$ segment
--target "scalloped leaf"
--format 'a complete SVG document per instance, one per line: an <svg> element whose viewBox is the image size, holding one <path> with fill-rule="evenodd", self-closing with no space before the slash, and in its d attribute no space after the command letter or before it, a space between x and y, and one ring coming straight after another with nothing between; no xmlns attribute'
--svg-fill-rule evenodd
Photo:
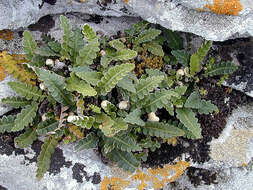
<svg viewBox="0 0 253 190"><path fill-rule="evenodd" d="M66 86L66 84L63 78L53 72L48 71L43 69L36 69L36 72L40 79L41 80L43 81L46 87L47 87L51 94L57 102L61 103L66 106L72 106L75 104L73 98L74 100L73 95L63 88L67 87Z"/></svg>
<svg viewBox="0 0 253 190"><path fill-rule="evenodd" d="M28 101L24 98L18 97L8 97L3 99L2 98L1 103L5 104L14 108L20 108L20 107L22 108L30 104L30 101Z"/></svg>
<svg viewBox="0 0 253 190"><path fill-rule="evenodd" d="M96 86L103 76L104 75L100 72L92 71L86 71L84 72L76 72L75 74L80 78L83 80L84 80L88 83L94 86Z"/></svg>
<svg viewBox="0 0 253 190"><path fill-rule="evenodd" d="M126 64L116 65L116 66L109 68L109 69L104 75L98 83L98 85L97 85L99 89L101 94L104 95L105 95L113 89L121 79L126 76L129 72L133 70L135 66L134 64L128 64L128 63Z"/></svg>
<svg viewBox="0 0 253 190"><path fill-rule="evenodd" d="M147 135L164 138L168 138L182 136L184 135L184 131L178 128L171 124L166 124L159 122L152 122L150 121L145 123L147 124L143 127L142 126L143 132L146 136Z"/></svg>
<svg viewBox="0 0 253 190"><path fill-rule="evenodd" d="M176 50L183 49L184 45L183 47L183 40L181 36L180 36L178 32L172 31L168 29L167 28L164 32L164 34L168 42L169 47L173 50Z"/></svg>
<svg viewBox="0 0 253 190"><path fill-rule="evenodd" d="M205 55L206 56L212 45L212 42L210 41L205 42L199 49L198 49L196 53L192 54L190 58L190 74L193 75L194 75L200 71L201 63L204 59Z"/></svg>
<svg viewBox="0 0 253 190"><path fill-rule="evenodd" d="M136 93L135 84L134 86L133 81L129 76L125 76L124 78L117 83L117 86L123 89L133 93Z"/></svg>
<svg viewBox="0 0 253 190"><path fill-rule="evenodd" d="M195 116L195 114L191 109L187 108L177 108L176 111L177 115L176 116L184 125L185 128L191 132L194 138L194 139L198 139L202 138L200 124L199 125L198 120Z"/></svg>
<svg viewBox="0 0 253 190"><path fill-rule="evenodd" d="M67 90L72 92L75 91L76 91L84 96L84 97L89 96L95 96L97 94L96 90L87 83L85 81L81 80L80 79L76 77L74 73L71 73L71 77L67 78L66 81L67 86L66 87Z"/></svg>
<svg viewBox="0 0 253 190"><path fill-rule="evenodd" d="M145 42L149 42L153 40L158 36L161 34L161 30L157 30L157 29L150 28L150 29L144 31L138 35L138 38L137 36L133 43L137 45Z"/></svg>
<svg viewBox="0 0 253 190"><path fill-rule="evenodd" d="M117 39L110 41L108 44L112 47L117 50L120 50L126 48L126 46L122 43L120 39Z"/></svg>
<svg viewBox="0 0 253 190"><path fill-rule="evenodd" d="M26 29L23 33L23 37L24 41L23 40L24 51L26 55L26 58L30 61L32 60L34 53L37 47L37 44L33 38L32 34L28 31Z"/></svg>
<svg viewBox="0 0 253 190"><path fill-rule="evenodd" d="M71 58L70 57L68 53L70 49L71 38L73 37L72 27L71 26L69 21L65 16L61 15L60 17L61 27L63 31L63 38L62 36L63 41L61 47L62 45L62 49L61 54L67 57L67 58Z"/></svg>
<svg viewBox="0 0 253 190"><path fill-rule="evenodd" d="M75 147L75 151L81 151L85 149L89 149L94 148L96 147L99 140L97 136L92 132L88 134L85 138L81 139Z"/></svg>
<svg viewBox="0 0 253 190"><path fill-rule="evenodd" d="M37 172L36 176L38 180L42 179L44 175L50 167L51 159L52 154L53 154L58 143L58 141L55 137L51 136L50 136L46 138L44 144L42 146L41 151L39 157L38 155L37 163L38 169L37 167Z"/></svg>
<svg viewBox="0 0 253 190"><path fill-rule="evenodd" d="M186 101L184 105L184 107L189 108L198 109L199 113L202 114L208 114L214 112L212 111L218 112L218 107L216 105L212 104L210 100L209 101L203 100L200 98L200 94L196 91L195 91L191 93L191 94Z"/></svg>
<svg viewBox="0 0 253 190"><path fill-rule="evenodd" d="M42 122L38 124L38 126L36 130L37 134L41 136L45 136L46 134L55 130L56 129L57 129L59 122L53 119L49 119L51 120L42 121Z"/></svg>
<svg viewBox="0 0 253 190"><path fill-rule="evenodd" d="M74 124L77 126L81 127L82 128L90 129L93 125L95 121L95 118L90 116L91 117L85 116L83 117L78 119L72 122Z"/></svg>
<svg viewBox="0 0 253 190"><path fill-rule="evenodd" d="M88 42L86 46L81 49L80 49L78 57L76 59L76 65L82 66L83 65L89 65L93 64L93 60L97 57L97 53L99 52L100 48L99 49L100 44L95 32L89 25L85 24L83 27L83 33L87 41Z"/></svg>
<svg viewBox="0 0 253 190"><path fill-rule="evenodd" d="M135 125L135 124L141 126L145 126L145 122L140 118L141 114L142 114L140 109L136 109L134 110L128 114L124 120L125 120L125 122Z"/></svg>
<svg viewBox="0 0 253 190"><path fill-rule="evenodd" d="M158 87L158 86L162 81L164 78L164 76L152 76L154 77L149 77L145 79L141 79L137 81L139 82L135 85L136 92L136 96L140 99L141 99L145 98L143 97L149 94L148 93L154 90L154 88Z"/></svg>
<svg viewBox="0 0 253 190"><path fill-rule="evenodd" d="M111 58L113 59L111 60L118 61L124 61L132 59L136 57L137 56L137 52L133 50L127 49L121 49L119 50L114 54L113 55Z"/></svg>
<svg viewBox="0 0 253 190"><path fill-rule="evenodd" d="M212 66L210 67L206 70L204 75L205 77L209 76L213 77L211 76L223 75L227 75L231 74L237 70L238 68L238 66L237 66L231 62L221 62L223 63L214 64L210 65Z"/></svg>
<svg viewBox="0 0 253 190"><path fill-rule="evenodd" d="M140 146L138 146L136 140L128 135L129 134L125 134L121 135L116 135L112 137L106 138L105 139L105 143L108 144L110 145L108 146L112 146L122 151L130 152L135 151L140 151L142 150Z"/></svg>
<svg viewBox="0 0 253 190"><path fill-rule="evenodd" d="M21 110L21 111L17 116L14 122L14 127L12 129L13 132L19 131L23 130L23 129L31 124L36 116L36 113L38 109L38 104L33 102L32 104L27 106Z"/></svg>
<svg viewBox="0 0 253 190"><path fill-rule="evenodd" d="M136 171L140 164L140 160L139 162L134 155L130 152L128 152L117 150L114 149L113 151L108 154L108 155L112 160L113 161L117 163L118 167L123 168L125 170L132 172L132 173Z"/></svg>
<svg viewBox="0 0 253 190"><path fill-rule="evenodd" d="M145 48L147 48L149 52L153 54L154 55L163 57L164 56L164 52L162 47L159 43L155 42L150 42L146 44L145 43Z"/></svg>
<svg viewBox="0 0 253 190"><path fill-rule="evenodd" d="M13 127L14 127L14 121L16 117L17 116L11 115L7 115L9 116L3 116L0 120L0 133L11 132Z"/></svg>
<svg viewBox="0 0 253 190"><path fill-rule="evenodd" d="M172 97L179 98L180 96L179 94L171 90L167 90L163 89L160 91L156 91L155 93L151 94L146 98L144 106L145 107L147 112L154 112L159 108L167 107L165 106L168 105L171 98Z"/></svg>
<svg viewBox="0 0 253 190"><path fill-rule="evenodd" d="M190 56L190 55L187 51L183 50L174 50L170 52L172 53L171 54L175 57L178 62L179 63L186 67L187 67L189 62Z"/></svg>
<svg viewBox="0 0 253 190"><path fill-rule="evenodd" d="M37 136L36 129L34 128L28 128L25 133L20 135L14 139L15 144L17 144L19 148L25 148L32 144L37 138Z"/></svg>
<svg viewBox="0 0 253 190"><path fill-rule="evenodd" d="M8 82L8 84L15 92L28 100L32 100L41 102L45 97L42 92L38 87L23 83L19 82Z"/></svg>

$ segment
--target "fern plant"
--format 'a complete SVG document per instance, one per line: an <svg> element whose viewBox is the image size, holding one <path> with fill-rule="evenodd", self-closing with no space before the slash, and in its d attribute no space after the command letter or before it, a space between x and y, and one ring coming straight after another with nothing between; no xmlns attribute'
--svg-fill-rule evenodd
<svg viewBox="0 0 253 190"><path fill-rule="evenodd" d="M29 31L24 31L24 49L27 61L24 65L29 65L33 70L19 70L19 73L14 73L7 69L8 73L13 75L19 82L9 82L9 86L20 96L16 97L9 97L2 100L2 104L8 105L21 111L16 115L3 116L0 120L0 133L20 131L24 133L15 138L15 142L21 149L30 145L40 136L46 137L38 159L37 179L41 179L50 166L50 159L58 143L77 143L74 150L79 151L99 146L102 153L122 168L134 172L143 160L147 160L148 152L143 149L154 151L167 139L181 137L196 139L202 138L201 129L195 114L206 114L218 112L218 108L209 101L201 99L200 91L197 85L200 78L218 75L230 74L238 68L231 63L211 64L205 65L206 55L212 44L211 42L205 42L195 54L191 55L182 47L182 40L177 33L169 31L162 32L161 30L149 27L149 23L143 22L134 25L131 29L127 30L122 38L110 40L97 36L96 32L88 25L84 25L82 29L72 29L71 24L66 17L61 16L61 26L63 30L62 44L49 36L45 36L43 45L39 47ZM13 59L3 52L0 57L6 64L10 62L15 67ZM166 118L158 114L157 110L162 110L168 114ZM172 52L165 52L162 47L168 44ZM24 72L32 73L35 77L24 78ZM172 64L172 70L166 70L164 64ZM160 69L155 69L159 59ZM149 65L145 65L148 61L144 59L152 60ZM138 68L144 70L140 75Z"/></svg>

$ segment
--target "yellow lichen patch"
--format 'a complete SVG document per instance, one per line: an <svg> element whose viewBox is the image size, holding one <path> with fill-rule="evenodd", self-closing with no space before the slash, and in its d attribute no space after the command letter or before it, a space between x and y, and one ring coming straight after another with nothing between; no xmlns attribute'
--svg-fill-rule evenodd
<svg viewBox="0 0 253 190"><path fill-rule="evenodd" d="M10 55L5 51L4 51L0 53L0 65L3 69L3 70L9 74L13 77L21 81L22 82L26 82L26 83L34 85L36 83L32 80L35 79L36 79L36 75L34 73L27 70L22 63L26 62L25 61L25 59L23 55L19 55L13 54L15 55Z"/></svg>
<svg viewBox="0 0 253 190"><path fill-rule="evenodd" d="M179 161L177 164L173 165L166 165L162 168L150 169L146 172L142 171L139 168L136 173L129 177L128 176L129 181L125 177L124 179L117 177L113 177L111 178L105 177L102 183L101 184L101 189L104 190L109 190L109 186L111 190L119 190L123 189L129 185L132 181L139 181L140 183L138 187L138 190L143 190L148 186L148 182L149 184L153 184L153 189L158 190L164 187L165 185L178 179L190 165L190 163L185 161Z"/></svg>
<svg viewBox="0 0 253 190"><path fill-rule="evenodd" d="M108 189L115 190L124 190L124 188L128 186L131 183L128 181L117 177L113 177L111 178L105 177L101 184L101 190L110 190Z"/></svg>
<svg viewBox="0 0 253 190"><path fill-rule="evenodd" d="M240 0L213 0L213 4L209 3L204 7L209 9L209 10L218 14L231 15L238 15L239 12L242 11L243 8L241 2L240 4Z"/></svg>
<svg viewBox="0 0 253 190"><path fill-rule="evenodd" d="M69 126L69 131L75 135L78 139L82 139L84 136L83 132L81 132L80 128L78 126L71 124Z"/></svg>
<svg viewBox="0 0 253 190"><path fill-rule="evenodd" d="M172 137L172 138L167 139L167 144L174 146L178 145L177 144L177 138L176 137Z"/></svg>
<svg viewBox="0 0 253 190"><path fill-rule="evenodd" d="M5 74L3 69L0 64L0 81L3 81L5 77Z"/></svg>
<svg viewBox="0 0 253 190"><path fill-rule="evenodd" d="M13 32L10 30L0 30L0 38L4 40L12 40L13 38Z"/></svg>

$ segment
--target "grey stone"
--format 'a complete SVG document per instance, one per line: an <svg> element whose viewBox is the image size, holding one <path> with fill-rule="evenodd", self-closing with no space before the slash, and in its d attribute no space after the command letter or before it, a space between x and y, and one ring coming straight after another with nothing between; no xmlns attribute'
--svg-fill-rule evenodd
<svg viewBox="0 0 253 190"><path fill-rule="evenodd" d="M103 1L85 1L84 3L74 0L58 0L54 6L45 2L41 9L39 7L42 1L30 0L19 1L21 0L9 1L5 0L0 2L3 11L0 12L0 29L17 29L21 27L26 27L31 24L37 22L42 17L51 14L64 14L69 12L73 12L89 14L94 14L104 16L128 16L135 17L139 16L152 23L156 23L173 30L188 32L196 34L210 40L219 41L223 41L227 39L248 36L253 33L253 18L252 13L253 5L252 1L244 0L240 0L243 10L238 13L238 16L220 15L210 12L210 10L204 7L209 1L212 5L212 1L199 0L195 1L189 0L173 0L169 1L161 0L157 1L149 0L129 0L128 4L121 0L117 0L112 3L103 4ZM197 11L198 8L206 10L204 11Z"/></svg>

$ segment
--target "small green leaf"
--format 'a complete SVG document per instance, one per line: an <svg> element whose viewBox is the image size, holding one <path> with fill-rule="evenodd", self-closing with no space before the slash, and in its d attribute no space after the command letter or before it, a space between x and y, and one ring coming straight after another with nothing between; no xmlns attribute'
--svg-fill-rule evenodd
<svg viewBox="0 0 253 190"><path fill-rule="evenodd" d="M146 44L145 43L145 47L149 50L148 51L154 55L163 57L164 56L164 52L162 46L156 42L150 42Z"/></svg>
<svg viewBox="0 0 253 190"><path fill-rule="evenodd" d="M132 59L137 56L137 52L133 50L127 49L121 49L117 51L112 57L112 58L114 61L118 61L122 60L120 61L128 60Z"/></svg>
<svg viewBox="0 0 253 190"><path fill-rule="evenodd" d="M179 63L186 67L187 67L189 62L190 54L184 50L175 50L171 51L171 54L176 58Z"/></svg>
<svg viewBox="0 0 253 190"><path fill-rule="evenodd" d="M37 47L37 44L33 38L31 33L29 31L25 30L23 34L24 40L23 44L24 46L24 51L26 55L26 59L28 59L28 61L31 61L33 57L35 51Z"/></svg>
<svg viewBox="0 0 253 190"><path fill-rule="evenodd" d="M234 64L230 62L221 62L223 63L215 64L214 64L209 68L205 71L205 76L208 77L206 76L211 76L212 78L212 76L232 74L234 72L238 69L238 68L239 67Z"/></svg>
<svg viewBox="0 0 253 190"><path fill-rule="evenodd" d="M16 117L17 116L9 115L7 116L3 116L0 120L0 133L11 132L13 127L14 127L14 121Z"/></svg>
<svg viewBox="0 0 253 190"><path fill-rule="evenodd" d="M2 99L1 103L8 105L14 108L18 108L22 107L21 108L26 106L30 104L30 101L28 101L24 98L18 97L9 97Z"/></svg>
<svg viewBox="0 0 253 190"><path fill-rule="evenodd" d="M144 31L135 39L133 43L137 45L145 42L149 42L153 40L158 36L161 34L161 30L157 30L157 29L150 28L150 29Z"/></svg>
<svg viewBox="0 0 253 190"><path fill-rule="evenodd" d="M172 50L178 50L183 49L183 40L179 34L179 33L172 31L168 29L164 31L165 35L165 36L168 42L169 46Z"/></svg>
<svg viewBox="0 0 253 190"><path fill-rule="evenodd" d="M85 72L76 72L75 74L80 78L84 80L88 83L94 86L96 86L101 79L103 75L101 72L92 71L89 71Z"/></svg>
<svg viewBox="0 0 253 190"><path fill-rule="evenodd" d="M93 133L89 133L86 137L79 141L77 145L75 146L75 150L77 151L81 151L85 149L89 149L94 148L97 146L98 140L99 140L97 136L92 132Z"/></svg>
<svg viewBox="0 0 253 190"><path fill-rule="evenodd" d="M50 132L54 131L58 126L58 121L57 121L53 119L49 119L51 120L47 120L40 123L39 124L36 130L38 135L44 136L45 135Z"/></svg>
<svg viewBox="0 0 253 190"><path fill-rule="evenodd" d="M120 50L126 48L126 46L122 43L120 39L116 39L111 41L110 40L109 45L117 50Z"/></svg>

